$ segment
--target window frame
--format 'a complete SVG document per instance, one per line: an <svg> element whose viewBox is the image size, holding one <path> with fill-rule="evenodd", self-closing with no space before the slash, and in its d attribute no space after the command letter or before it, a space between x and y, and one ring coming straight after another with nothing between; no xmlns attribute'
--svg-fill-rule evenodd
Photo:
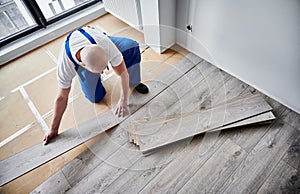
<svg viewBox="0 0 300 194"><path fill-rule="evenodd" d="M67 17L75 14L79 11L83 9L87 8L100 2L102 1L100 0L94 0L87 2L81 4L65 11L52 17L47 20L42 12L40 8L35 0L30 0L26 1L24 0L23 2L26 7L32 16L34 20L36 23L36 25L31 26L12 34L7 36L0 40L0 47L6 46L7 45L19 39L29 35L39 30L57 22Z"/></svg>

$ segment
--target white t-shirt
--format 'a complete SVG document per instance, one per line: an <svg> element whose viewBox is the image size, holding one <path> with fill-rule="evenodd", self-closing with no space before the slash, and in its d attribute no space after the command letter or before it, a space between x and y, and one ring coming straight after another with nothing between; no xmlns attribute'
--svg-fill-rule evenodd
<svg viewBox="0 0 300 194"><path fill-rule="evenodd" d="M83 27L84 30L93 37L97 44L99 46L103 49L108 57L109 62L111 66L117 66L121 64L123 58L121 53L111 40L104 34L92 28L87 27ZM67 88L71 87L72 79L77 75L74 64L69 58L65 50L65 43L64 41L58 61L57 74L58 84L60 88ZM69 40L70 50L73 58L78 65L80 62L76 59L75 55L77 51L85 46L92 44L82 33L77 30L72 33L72 34Z"/></svg>

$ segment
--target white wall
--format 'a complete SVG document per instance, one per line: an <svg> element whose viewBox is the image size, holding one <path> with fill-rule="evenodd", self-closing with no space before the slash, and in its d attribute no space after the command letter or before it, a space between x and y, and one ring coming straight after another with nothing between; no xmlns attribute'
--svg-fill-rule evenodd
<svg viewBox="0 0 300 194"><path fill-rule="evenodd" d="M143 26L143 30L145 41L149 46L157 52L160 53L164 52L167 48L175 44L176 40L175 23L176 15L175 10L176 12L176 0L140 0L142 19Z"/></svg>
<svg viewBox="0 0 300 194"><path fill-rule="evenodd" d="M176 20L177 32L177 42L184 46L211 62L215 65L253 86L264 93L296 111L300 114L300 0L215 0L177 0ZM189 34L185 33L185 25L191 23L193 27L193 31Z"/></svg>
<svg viewBox="0 0 300 194"><path fill-rule="evenodd" d="M127 1L121 0L103 0L103 3L106 11L110 13L116 17L120 19L129 25L135 28L140 31L142 30L142 21L140 4L140 0L125 0Z"/></svg>
<svg viewBox="0 0 300 194"><path fill-rule="evenodd" d="M159 10L160 18L159 16L160 22L160 31L161 41L162 51L164 51L168 48L175 44L176 40L176 34L175 30L176 20L176 0L159 0Z"/></svg>
<svg viewBox="0 0 300 194"><path fill-rule="evenodd" d="M160 53L160 43L159 24L159 14L158 5L159 5L158 1L156 1L140 0L142 18L143 28L143 30L145 42L147 44L157 52Z"/></svg>

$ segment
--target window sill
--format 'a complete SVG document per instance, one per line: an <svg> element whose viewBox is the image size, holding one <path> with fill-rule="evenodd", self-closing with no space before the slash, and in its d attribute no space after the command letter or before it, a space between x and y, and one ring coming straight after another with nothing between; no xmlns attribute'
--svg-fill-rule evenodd
<svg viewBox="0 0 300 194"><path fill-rule="evenodd" d="M71 30L83 25L105 14L106 12L104 9L103 3L99 3L81 11L74 15L69 16L64 19L60 21L50 25L46 29L42 29L23 38L13 42L1 48L0 53L0 66L4 65L10 61L28 52L45 44L46 43L51 41L65 34Z"/></svg>

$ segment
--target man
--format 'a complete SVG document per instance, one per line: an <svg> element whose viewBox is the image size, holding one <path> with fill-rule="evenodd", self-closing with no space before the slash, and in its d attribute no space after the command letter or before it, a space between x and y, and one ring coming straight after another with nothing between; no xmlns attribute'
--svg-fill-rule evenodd
<svg viewBox="0 0 300 194"><path fill-rule="evenodd" d="M72 79L78 74L81 87L86 98L93 103L97 103L103 99L106 93L105 89L102 84L100 75L108 66L109 63L116 74L120 77L121 93L116 110L116 114L118 117L126 115L128 113L127 106L128 87L135 88L136 91L143 94L148 93L148 87L141 83L140 72L140 52L138 43L130 39L109 36L90 27L83 27L71 32L66 39L66 40L58 61L57 75L59 88L59 92L54 104L54 113L50 130L44 137L44 144L46 145L51 138L55 137L58 133L59 126L63 115L66 109L68 102L68 97L71 87Z"/></svg>

